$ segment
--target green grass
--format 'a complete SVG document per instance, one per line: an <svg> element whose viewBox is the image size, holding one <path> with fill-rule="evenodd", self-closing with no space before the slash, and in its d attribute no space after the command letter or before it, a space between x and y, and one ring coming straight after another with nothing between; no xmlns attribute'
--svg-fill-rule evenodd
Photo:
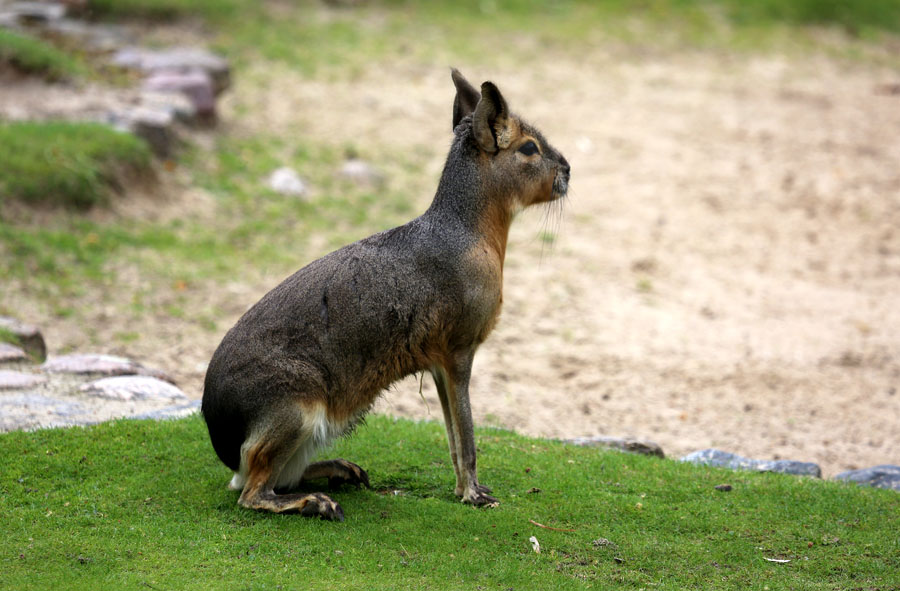
<svg viewBox="0 0 900 591"><path fill-rule="evenodd" d="M733 0L604 0L590 2L583 0L558 0L551 2L540 0L464 0L457 2L440 0L424 3L407 0L384 0L367 4L394 10L413 18L427 18L431 15L443 21L448 17L456 17L469 21L491 17L491 26L503 28L516 27L526 24L546 23L546 19L565 18L586 9L595 16L615 17L628 16L675 21L721 17L736 26L763 26L779 23L795 25L837 26L853 32L868 28L900 33L900 4L894 0ZM172 19L182 17L199 16L215 22L239 21L258 13L258 3L246 0L90 0L90 10L95 15L107 18L133 18Z"/></svg>
<svg viewBox="0 0 900 591"><path fill-rule="evenodd" d="M6 269L10 276L39 278L52 277L57 293L78 294L85 280L113 286L116 282L114 276L110 276L109 262L130 257L148 272L165 270L165 278L174 281L185 274L184 264L193 259L208 261L213 268L219 257L233 256L236 249L227 242L227 235L219 237L211 231L192 233L191 228L176 222L167 227L137 222L99 223L75 218L62 223L61 227L21 227L11 224L0 224L0 244L5 244L12 262ZM153 252L153 260L140 261L140 256ZM154 261L159 257L170 257L172 260ZM33 284L34 293L39 293L38 284Z"/></svg>
<svg viewBox="0 0 900 591"><path fill-rule="evenodd" d="M17 278L28 285L28 296L48 303L48 307L58 307L53 303L91 294L92 290L115 295L115 303L131 316L185 316L185 322L199 322L213 331L216 326L190 306L203 304L193 300L189 289L183 292L184 305L157 301L151 294L171 293L177 283L234 280L236 272L242 281L255 281L264 274L286 275L321 252L306 253L306 241L314 235L327 235L325 248L330 249L410 219L416 214L411 197L393 188L378 192L342 183L334 175L342 160L342 149L325 146L308 146L274 137L238 138L224 135L216 139L211 150L189 149L183 155L182 167L189 170L195 184L209 192L214 209L212 219L187 215L160 223L136 218L101 221L74 216L58 216L40 223L0 223L0 257L9 262L0 271L0 279ZM294 166L317 191L306 199L280 195L265 187L265 177L280 165ZM417 169L421 164L408 156L387 151L379 157ZM139 274L140 282L119 282L116 275L123 270L130 275Z"/></svg>
<svg viewBox="0 0 900 591"><path fill-rule="evenodd" d="M867 38L900 33L900 3L895 0L753 0L603 0L595 2L584 0L479 0L414 2L410 0L387 0L368 2L356 7L323 11L321 2L312 0L287 4L268 5L247 0L93 0L91 10L105 18L199 18L209 23L215 46L241 64L260 58L283 62L311 77L320 74L351 76L368 68L374 60L400 56L441 63L454 58L472 63L497 58L497 52L521 60L520 52L534 59L544 47L557 47L576 52L598 40L646 48L696 46L730 50L737 48L769 48L779 50L796 47L829 48L829 44L811 35L807 28L829 27ZM538 46L522 45L523 40L536 40Z"/></svg>
<svg viewBox="0 0 900 591"><path fill-rule="evenodd" d="M125 179L148 173L151 160L149 148L143 141L132 135L118 132L107 126L91 123L43 122L16 122L12 123L0 123L0 173L0 200L17 199L25 202L71 206L83 208L107 201L112 193L121 189Z"/></svg>
<svg viewBox="0 0 900 591"><path fill-rule="evenodd" d="M2 588L7 589L479 589L885 589L900 586L900 495L894 492L770 474L735 473L650 458L573 447L487 428L478 434L480 479L493 487L502 504L495 509L476 509L460 504L452 494L453 479L442 425L374 417L330 454L355 460L369 470L374 490L345 489L331 493L346 511L346 522L338 523L252 512L236 506L236 493L224 488L230 474L214 456L200 417L171 422L123 421L96 426L0 435L0 512ZM727 481L735 490L724 494L713 487ZM538 538L542 553L534 553L529 536ZM573 531L555 531L531 524L531 520L547 526Z"/></svg>
<svg viewBox="0 0 900 591"><path fill-rule="evenodd" d="M21 341L16 334L4 327L0 327L0 343L6 343L14 345L19 346Z"/></svg>
<svg viewBox="0 0 900 591"><path fill-rule="evenodd" d="M0 65L7 64L21 73L37 75L52 81L77 78L84 75L87 71L86 66L79 59L68 53L64 52L45 42L35 38L0 28Z"/></svg>
<svg viewBox="0 0 900 591"><path fill-rule="evenodd" d="M255 4L247 0L243 4L238 0L89 0L88 7L89 14L96 18L111 19L127 19L172 20L180 17L195 16L200 16L210 20L214 20L236 15L238 9L245 9L248 5Z"/></svg>
<svg viewBox="0 0 900 591"><path fill-rule="evenodd" d="M895 33L900 32L900 4L895 0L856 0L852 1L838 0L755 0L750 2L738 0L718 0L726 7L730 18L736 25L759 23L783 23L795 25L838 26L852 33L858 33L867 29L883 30Z"/></svg>

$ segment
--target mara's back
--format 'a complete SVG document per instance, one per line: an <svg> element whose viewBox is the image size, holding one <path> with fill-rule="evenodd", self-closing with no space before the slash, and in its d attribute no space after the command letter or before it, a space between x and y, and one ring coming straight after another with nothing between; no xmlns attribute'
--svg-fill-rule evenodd
<svg viewBox="0 0 900 591"><path fill-rule="evenodd" d="M463 233L454 234L423 216L409 223L353 243L310 263L283 281L246 312L224 338L210 361L206 376L202 411L208 423L214 447L225 464L237 470L240 442L256 416L270 405L321 399L332 416L347 418L369 408L381 391L395 380L429 367L448 339L466 338L464 326L451 326L447 319L463 318L472 279L458 253L465 250L469 241Z"/></svg>

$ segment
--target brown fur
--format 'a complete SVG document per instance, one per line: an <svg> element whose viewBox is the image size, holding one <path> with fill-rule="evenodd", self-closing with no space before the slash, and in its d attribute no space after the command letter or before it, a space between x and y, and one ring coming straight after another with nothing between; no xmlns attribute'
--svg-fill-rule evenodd
<svg viewBox="0 0 900 591"><path fill-rule="evenodd" d="M202 409L214 447L220 458L236 473L230 486L242 490L239 501L245 507L279 512L294 511L330 519L343 519L342 509L321 492L310 495L280 493L310 479L327 478L334 487L342 483L369 485L366 471L343 459L311 463L315 451L352 428L387 386L408 374L428 370L434 377L442 407L456 480L455 492L464 502L480 505L497 503L477 478L474 433L468 391L474 353L496 325L502 305L503 269L510 225L519 209L562 198L568 186L569 164L536 130L511 113L497 86L485 81L479 92L454 70L457 93L453 106L454 142L432 205L426 213L407 224L354 243L308 265L281 283L247 312L224 338L207 370Z"/></svg>

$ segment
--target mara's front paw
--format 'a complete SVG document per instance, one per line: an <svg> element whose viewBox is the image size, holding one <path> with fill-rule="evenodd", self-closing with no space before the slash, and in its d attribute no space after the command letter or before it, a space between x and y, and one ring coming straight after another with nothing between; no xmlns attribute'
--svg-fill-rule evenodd
<svg viewBox="0 0 900 591"><path fill-rule="evenodd" d="M482 485L477 484L464 494L462 500L464 503L471 504L475 506L480 506L495 507L499 505L499 501L487 493L491 492L491 489Z"/></svg>

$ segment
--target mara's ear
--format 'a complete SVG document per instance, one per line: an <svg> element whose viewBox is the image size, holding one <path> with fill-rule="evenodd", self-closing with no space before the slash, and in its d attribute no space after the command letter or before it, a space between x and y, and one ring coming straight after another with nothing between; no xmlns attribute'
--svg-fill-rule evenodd
<svg viewBox="0 0 900 591"><path fill-rule="evenodd" d="M454 130L462 119L474 111L481 97L479 93L462 75L456 68L452 68L451 73L452 78L457 91L454 101L453 108L453 128Z"/></svg>
<svg viewBox="0 0 900 591"><path fill-rule="evenodd" d="M509 123L509 112L506 102L499 90L493 83L488 81L483 83L481 89L481 98L475 109L473 119L473 128L476 139L482 149L489 153L493 153L500 149L508 148L511 142Z"/></svg>

